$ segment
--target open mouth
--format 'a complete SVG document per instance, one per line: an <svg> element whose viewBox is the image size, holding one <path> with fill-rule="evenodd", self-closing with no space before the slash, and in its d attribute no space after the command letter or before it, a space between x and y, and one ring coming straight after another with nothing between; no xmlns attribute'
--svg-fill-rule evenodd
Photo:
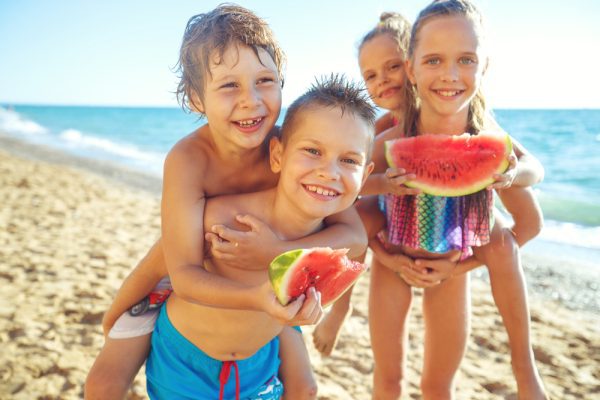
<svg viewBox="0 0 600 400"><path fill-rule="evenodd" d="M250 129L255 127L259 125L264 119L264 117L259 117L257 118L250 119L235 121L235 122L240 128L245 129Z"/></svg>
<svg viewBox="0 0 600 400"><path fill-rule="evenodd" d="M338 197L341 193L336 191L332 189L326 188L320 186L314 185L303 185L304 188L309 192L327 198L333 198L331 199Z"/></svg>
<svg viewBox="0 0 600 400"><path fill-rule="evenodd" d="M379 96L381 98L388 98L393 96L400 91L401 88L399 87L394 87L387 89L380 93Z"/></svg>
<svg viewBox="0 0 600 400"><path fill-rule="evenodd" d="M449 98L457 96L463 93L465 91L463 90L435 90L435 93L442 97L446 97Z"/></svg>

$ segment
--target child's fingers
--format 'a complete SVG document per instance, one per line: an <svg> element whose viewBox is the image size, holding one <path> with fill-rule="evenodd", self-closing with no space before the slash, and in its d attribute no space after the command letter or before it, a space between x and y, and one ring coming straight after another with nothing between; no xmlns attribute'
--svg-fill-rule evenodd
<svg viewBox="0 0 600 400"><path fill-rule="evenodd" d="M290 323L288 322L294 319L294 318L302 307L306 296L302 294L283 308L283 315L279 318L286 323Z"/></svg>
<svg viewBox="0 0 600 400"><path fill-rule="evenodd" d="M316 291L314 288L309 288L313 293L313 298L311 304L310 313L306 317L303 324L316 324L320 319L322 315L323 311L321 304L321 293Z"/></svg>
<svg viewBox="0 0 600 400"><path fill-rule="evenodd" d="M396 177L401 176L406 174L406 170L402 168L398 168L390 167L386 170L385 174L386 178L391 179Z"/></svg>
<svg viewBox="0 0 600 400"><path fill-rule="evenodd" d="M228 242L235 243L239 243L245 237L245 232L240 231L229 228L223 225L213 225L211 228L211 232L216 234L222 239Z"/></svg>
<svg viewBox="0 0 600 400"><path fill-rule="evenodd" d="M236 218L237 221L250 227L252 231L256 232L262 229L265 225L262 221L251 215L237 215Z"/></svg>

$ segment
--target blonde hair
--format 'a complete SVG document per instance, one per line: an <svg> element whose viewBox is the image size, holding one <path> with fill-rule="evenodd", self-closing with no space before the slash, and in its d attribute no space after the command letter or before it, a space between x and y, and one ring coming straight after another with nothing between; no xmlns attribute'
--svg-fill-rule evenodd
<svg viewBox="0 0 600 400"><path fill-rule="evenodd" d="M179 102L184 110L191 111L198 108L194 101L196 97L203 101L206 81L206 74L210 74L210 62L213 51L217 53L221 61L225 52L231 45L249 46L259 59L259 49L266 51L274 61L282 86L285 55L276 40L272 31L266 22L247 9L233 4L221 4L210 12L196 15L190 18L187 24L182 41L177 69L180 80L177 87L176 94Z"/></svg>
<svg viewBox="0 0 600 400"><path fill-rule="evenodd" d="M358 46L358 51L360 52L365 43L381 35L388 34L397 44L399 49L406 59L410 40L411 24L405 17L398 13L392 12L383 12L380 16L380 20L378 24L363 36Z"/></svg>

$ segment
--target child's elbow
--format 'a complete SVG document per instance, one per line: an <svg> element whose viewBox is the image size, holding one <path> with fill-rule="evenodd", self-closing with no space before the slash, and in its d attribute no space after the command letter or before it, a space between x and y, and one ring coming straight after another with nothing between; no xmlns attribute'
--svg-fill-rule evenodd
<svg viewBox="0 0 600 400"><path fill-rule="evenodd" d="M543 215L539 207L534 210L536 211L531 213L526 224L516 224L513 228L513 233L517 242L519 246L522 246L539 235L543 229L544 223Z"/></svg>

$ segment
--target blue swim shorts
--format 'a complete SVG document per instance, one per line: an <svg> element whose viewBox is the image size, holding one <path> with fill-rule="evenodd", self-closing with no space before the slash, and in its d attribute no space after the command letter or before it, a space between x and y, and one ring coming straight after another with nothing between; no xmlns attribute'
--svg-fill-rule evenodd
<svg viewBox="0 0 600 400"><path fill-rule="evenodd" d="M226 399L279 400L283 393L283 387L277 376L280 362L279 357L279 339L276 337L250 357L236 362L224 362L212 358L189 341L177 331L168 318L166 307L162 306L151 340L151 347L146 366L147 387L149 398L154 399L197 399L216 400L220 398Z"/></svg>

